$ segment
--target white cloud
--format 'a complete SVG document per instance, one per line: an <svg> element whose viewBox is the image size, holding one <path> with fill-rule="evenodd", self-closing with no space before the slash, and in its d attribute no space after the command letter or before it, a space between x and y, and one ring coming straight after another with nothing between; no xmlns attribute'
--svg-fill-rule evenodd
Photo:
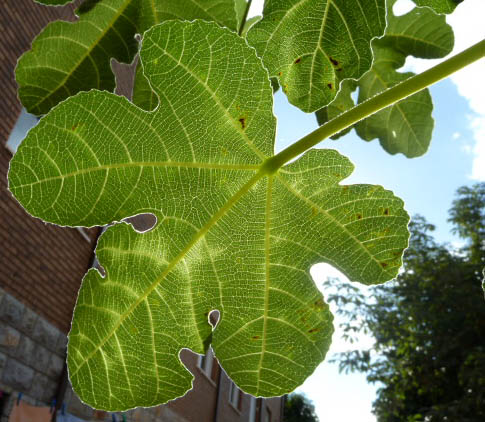
<svg viewBox="0 0 485 422"><path fill-rule="evenodd" d="M470 147L474 155L472 169L470 177L476 180L485 180L485 83L484 79L485 73L485 59L482 59L452 75L451 80L456 86L459 94L467 100L470 108L475 114L471 121L470 128L473 132L474 146ZM453 28L455 35L455 45L452 55L460 52L485 38L485 27L483 20L485 13L485 0L467 0L459 5L453 13L447 17L447 21ZM443 60L422 60L409 57L403 70L410 70L419 73L433 66Z"/></svg>
<svg viewBox="0 0 485 422"><path fill-rule="evenodd" d="M455 140L459 139L461 137L461 133L459 132L454 132L452 136L452 139Z"/></svg>

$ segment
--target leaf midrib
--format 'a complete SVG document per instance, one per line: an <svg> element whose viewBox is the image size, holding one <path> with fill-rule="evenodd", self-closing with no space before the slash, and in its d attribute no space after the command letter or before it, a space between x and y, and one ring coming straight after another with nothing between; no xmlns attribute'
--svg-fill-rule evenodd
<svg viewBox="0 0 485 422"><path fill-rule="evenodd" d="M217 222L260 180L265 177L272 180L273 176L265 172L263 163L259 167L259 171L250 178L207 222L193 237L171 262L167 266L167 267L143 293L124 313L120 315L117 323L101 342L81 361L75 370L70 374L73 378L85 364L99 351L101 352L103 346L117 331L123 322L156 288L159 284L175 267L186 255L198 241L202 239ZM389 273L380 267L379 262L363 244L343 225L319 206L296 191L280 176L276 172L275 174L278 180L292 194L317 208L324 214L344 230L355 242L359 246L365 251L372 261L376 262L383 273L389 276L394 275ZM267 192L266 207L265 216L266 220L265 231L265 256L266 274L265 295L265 303L266 305L269 293L269 269L268 265L269 245L269 230L268 201L272 200L269 191ZM267 310L267 306L265 305L265 314L260 318L268 319ZM259 364L262 366L262 356ZM267 185L272 185L269 181Z"/></svg>
<svg viewBox="0 0 485 422"><path fill-rule="evenodd" d="M37 180L37 181L30 183L15 186L15 188L22 188L31 186L56 180L62 180L84 174L98 171L127 168L160 167L189 168L201 169L224 170L233 170L237 171L241 170L246 171L258 171L261 166L257 165L222 164L214 163L181 162L168 161L164 162L141 162L134 161L136 162L102 165L83 169L68 173Z"/></svg>
<svg viewBox="0 0 485 422"><path fill-rule="evenodd" d="M209 220L194 236L191 240L168 265L167 267L160 275L130 307L122 314L121 314L117 323L101 342L80 362L76 369L69 376L74 377L79 371L97 352L101 350L103 346L116 332L123 322L150 294L159 284L174 268L185 256L196 243L205 236L205 235L229 210L242 197L262 178L266 176L264 172L260 170L252 177L228 200L224 206L220 208L218 212L213 215Z"/></svg>

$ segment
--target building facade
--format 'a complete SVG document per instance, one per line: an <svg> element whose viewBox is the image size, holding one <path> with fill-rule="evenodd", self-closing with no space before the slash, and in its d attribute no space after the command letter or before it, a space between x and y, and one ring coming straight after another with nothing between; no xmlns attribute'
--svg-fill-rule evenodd
<svg viewBox="0 0 485 422"><path fill-rule="evenodd" d="M7 190L7 173L11 157L26 131L36 123L36 118L25 113L18 99L14 73L18 57L29 48L32 40L48 22L56 19L75 20L73 10L81 1L62 7L46 7L29 0L3 0L0 6L0 29L2 36L0 43L0 82L2 90L0 101L0 422L8 421L13 408L22 404L57 408L59 414L72 415L71 420L102 420L200 422L211 421L277 422L282 420L283 398L258 399L241 392L221 369L210 351L207 356L201 357L187 350L181 351L181 359L195 377L192 391L184 396L165 405L147 409L136 409L125 413L109 414L91 409L80 401L69 386L65 365L67 337L73 310L82 278L94 261L94 249L101 228L83 229L63 228L45 223L28 215ZM117 93L130 97L133 77L133 67L112 63L117 77Z"/></svg>

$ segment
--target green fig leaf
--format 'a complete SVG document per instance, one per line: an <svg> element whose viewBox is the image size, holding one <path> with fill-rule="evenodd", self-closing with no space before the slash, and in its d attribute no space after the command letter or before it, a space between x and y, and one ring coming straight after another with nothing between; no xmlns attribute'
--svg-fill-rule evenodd
<svg viewBox="0 0 485 422"><path fill-rule="evenodd" d="M115 79L110 63L113 58L122 63L131 63L138 50L138 43L135 38L135 34L142 33L153 25L171 19L183 19L192 20L198 18L216 22L236 31L237 21L234 0L100 0L84 2L76 12L80 17L76 23L57 21L46 26L33 42L32 49L24 54L19 60L16 70L16 79L19 86L18 94L22 103L29 113L40 115L47 113L55 105L78 92L87 91L94 88L113 92L115 86ZM139 99L143 91L137 94Z"/></svg>
<svg viewBox="0 0 485 422"><path fill-rule="evenodd" d="M248 42L255 47L272 77L277 77L290 102L305 112L313 112L329 104L336 95L341 81L347 78L359 79L370 67L372 63L371 39L383 35L386 24L385 0L322 0L317 2L308 0L267 0L263 12L263 19L251 27L247 36Z"/></svg>
<svg viewBox="0 0 485 422"><path fill-rule="evenodd" d="M359 104L415 74L409 72L403 73L396 71L403 66L407 56L430 59L443 57L452 51L454 40L453 32L442 15L438 15L428 8L416 8L403 16L393 16L392 7L395 2L390 0L388 10L388 26L384 37L373 41L374 62L372 67L357 83L359 90L358 100ZM378 138L383 148L391 154L401 153L410 158L421 156L428 150L431 141L434 122L432 116L433 103L428 89L426 89L376 113L355 125L356 132L364 140L369 141ZM354 106L347 88L343 88L334 102L338 107L331 105L317 112L317 119L320 124L326 123L329 116L334 117Z"/></svg>
<svg viewBox="0 0 485 422"><path fill-rule="evenodd" d="M140 55L145 73L161 104L152 113L142 110L124 98L100 91L83 92L59 104L32 129L11 161L8 188L32 215L60 225L80 226L105 225L142 213L154 213L158 223L148 232L138 233L126 222L110 226L100 238L96 253L106 275L92 269L84 278L75 309L68 345L68 365L71 384L83 401L96 408L114 411L159 404L180 396L191 388L192 377L178 357L182 347L203 354L210 343L220 364L241 389L256 396L275 396L287 393L302 383L325 357L333 331L331 312L308 272L316 262L328 262L352 279L369 285L395 278L408 240L408 217L401 200L378 185L339 185L354 169L349 160L333 150L311 150L292 163L271 173L265 164L274 152L276 120L272 112L273 95L268 73L252 48L234 32L212 23L169 21L146 31ZM220 312L219 322L213 330L208 317L214 309Z"/></svg>

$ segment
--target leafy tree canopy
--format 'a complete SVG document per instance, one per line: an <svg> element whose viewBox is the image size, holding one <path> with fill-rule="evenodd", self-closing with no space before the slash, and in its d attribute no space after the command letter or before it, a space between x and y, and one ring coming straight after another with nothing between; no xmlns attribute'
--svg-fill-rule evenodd
<svg viewBox="0 0 485 422"><path fill-rule="evenodd" d="M284 415L283 422L319 422L318 416L316 415L314 405L308 399L305 395L300 394L296 393L293 393L287 397L285 404L284 411Z"/></svg>
<svg viewBox="0 0 485 422"><path fill-rule="evenodd" d="M352 285L328 299L342 306L340 313L346 314L348 322L342 326L349 337L363 329L375 337L375 349L355 350L337 356L341 369L365 372L369 381L382 384L373 407L379 422L424 421L450 421L479 422L485 419L485 302L480 287L482 277L485 215L485 182L473 186L460 188L450 211L450 219L455 225L455 230L469 242L465 247L457 251L450 246L437 244L429 233L435 228L420 217L414 218L410 226L412 235L409 249L405 253L404 270L393 283L372 288L373 301L369 302Z"/></svg>

